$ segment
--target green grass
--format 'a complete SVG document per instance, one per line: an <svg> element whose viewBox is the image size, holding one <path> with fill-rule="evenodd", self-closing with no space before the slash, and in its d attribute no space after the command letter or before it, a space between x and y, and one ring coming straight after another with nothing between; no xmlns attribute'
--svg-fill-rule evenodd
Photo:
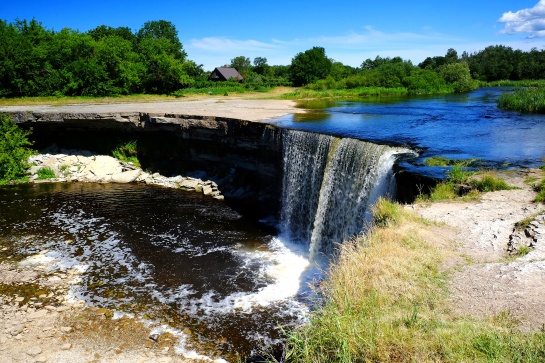
<svg viewBox="0 0 545 363"><path fill-rule="evenodd" d="M444 167L449 166L454 166L465 167L472 166L478 163L478 159L474 158L470 159L452 159L441 156L433 156L423 160L423 163L429 166L440 166Z"/></svg>
<svg viewBox="0 0 545 363"><path fill-rule="evenodd" d="M535 201L536 202L541 203L545 203L545 179L543 179L535 188L536 193L537 191L537 195Z"/></svg>
<svg viewBox="0 0 545 363"><path fill-rule="evenodd" d="M503 190L510 190L515 188L510 186L502 178L497 178L494 172L482 172L477 174L466 169L460 166L453 166L447 175L447 180L437 184L430 192L430 196L420 196L417 201L421 202L430 201L435 202L440 201L453 200L462 197L466 200L478 199L478 192L489 192Z"/></svg>
<svg viewBox="0 0 545 363"><path fill-rule="evenodd" d="M507 312L485 319L479 319L453 314L449 304L449 293L446 287L447 275L441 272L439 265L447 252L444 247L440 251L424 238L430 233L429 226L400 206L381 201L374 212L382 214L381 223L365 236L353 242L341 245L339 256L332 265L327 280L320 284L319 292L323 299L310 315L308 324L289 333L286 348L285 361L306 363L357 362L543 362L545 358L545 331L533 333L523 333L517 330L517 323Z"/></svg>
<svg viewBox="0 0 545 363"><path fill-rule="evenodd" d="M55 178L56 176L54 172L51 168L45 167L44 167L37 170L37 176L38 174L37 180L42 180Z"/></svg>
<svg viewBox="0 0 545 363"><path fill-rule="evenodd" d="M510 186L503 179L497 178L490 174L484 174L480 179L472 180L471 185L476 189L481 192L489 192L503 190L510 190L515 188Z"/></svg>
<svg viewBox="0 0 545 363"><path fill-rule="evenodd" d="M363 88L345 89L338 89L316 90L306 89L306 88L287 93L280 96L281 99L309 99L332 98L350 98L372 96L394 96L407 95L409 91L405 88L395 88L373 87L361 87Z"/></svg>
<svg viewBox="0 0 545 363"><path fill-rule="evenodd" d="M497 81L487 82L482 81L478 81L479 87L545 87L545 80L520 80L516 81L510 80L501 80Z"/></svg>
<svg viewBox="0 0 545 363"><path fill-rule="evenodd" d="M121 161L126 162L131 162L134 166L139 167L141 166L138 157L137 140L133 140L121 144L116 147L112 152L112 156Z"/></svg>
<svg viewBox="0 0 545 363"><path fill-rule="evenodd" d="M545 84L538 87L518 87L512 92L504 92L498 100L498 107L503 109L529 113L545 113Z"/></svg>

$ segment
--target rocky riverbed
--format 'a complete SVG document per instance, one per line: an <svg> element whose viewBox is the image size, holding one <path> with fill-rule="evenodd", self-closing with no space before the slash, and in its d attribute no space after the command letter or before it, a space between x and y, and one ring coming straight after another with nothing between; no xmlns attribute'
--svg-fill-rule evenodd
<svg viewBox="0 0 545 363"><path fill-rule="evenodd" d="M150 327L129 317L115 317L112 311L85 306L83 301L74 300L69 294L70 287L77 282L80 271L76 268L68 270L55 267L55 261L50 261L44 257L47 251L42 251L19 261L10 261L16 256L8 256L0 262L0 361L4 363L19 362L53 362L57 363L88 362L165 362L195 362L200 360L187 359L175 352L179 338L167 332L155 331ZM10 248L0 243L0 251L5 253Z"/></svg>
<svg viewBox="0 0 545 363"><path fill-rule="evenodd" d="M212 181L204 181L197 178L179 176L168 177L155 173L148 173L130 163L120 161L110 156L102 155L94 155L88 151L65 150L61 153L54 154L48 153L35 155L30 157L29 161L32 166L29 170L30 181L35 183L46 182L87 182L110 183L130 183L134 182L171 188L177 188L187 191L194 191L218 200L223 200L224 196L220 192L216 183ZM54 173L54 177L40 178L40 170L45 168L49 169Z"/></svg>

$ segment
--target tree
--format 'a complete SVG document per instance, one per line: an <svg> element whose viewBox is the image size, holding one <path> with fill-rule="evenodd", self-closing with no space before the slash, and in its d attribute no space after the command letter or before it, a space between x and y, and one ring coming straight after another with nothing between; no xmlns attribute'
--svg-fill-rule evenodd
<svg viewBox="0 0 545 363"><path fill-rule="evenodd" d="M238 56L232 59L231 58L231 62L229 66L236 69L244 78L248 78L249 74L251 70L251 62L250 58L242 56Z"/></svg>
<svg viewBox="0 0 545 363"><path fill-rule="evenodd" d="M330 73L332 66L331 60L326 56L324 47L314 47L313 48L302 53L298 53L292 60L289 73L290 81L296 86L300 86L315 82L320 79L325 79Z"/></svg>
<svg viewBox="0 0 545 363"><path fill-rule="evenodd" d="M136 35L127 27L122 27L114 28L106 25L102 25L88 31L87 33L96 41L98 41L106 37L112 36L116 36L128 41L129 41L133 44L137 43L136 42Z"/></svg>
<svg viewBox="0 0 545 363"><path fill-rule="evenodd" d="M139 44L145 41L164 39L167 42L163 42L163 50L168 54L173 56L177 59L183 60L187 56L178 37L178 32L172 23L164 20L160 20L158 21L152 21L146 22L142 28L137 33L137 40ZM170 44L166 48L164 44Z"/></svg>
<svg viewBox="0 0 545 363"><path fill-rule="evenodd" d="M268 75L270 70L270 67L267 63L267 58L261 57L256 57L253 62L254 66L254 72L261 75Z"/></svg>
<svg viewBox="0 0 545 363"><path fill-rule="evenodd" d="M454 85L455 92L468 92L473 90L477 88L476 82L471 78L470 71L468 64L464 62L460 63L453 63L447 64L440 68L440 72L446 83Z"/></svg>

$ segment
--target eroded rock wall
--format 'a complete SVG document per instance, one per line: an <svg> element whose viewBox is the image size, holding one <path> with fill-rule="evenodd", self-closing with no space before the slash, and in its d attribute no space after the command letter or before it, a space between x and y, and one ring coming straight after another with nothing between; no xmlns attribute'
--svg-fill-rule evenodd
<svg viewBox="0 0 545 363"><path fill-rule="evenodd" d="M277 215L280 201L282 162L279 129L266 124L221 117L195 116L168 114L132 113L56 113L12 112L11 119L25 129L33 128L32 137L37 149L49 148L54 144L62 153L62 149L84 149L103 154L110 154L115 147L127 141L137 140L138 157L143 169L152 173L157 172L165 176L192 175L215 181L228 202L245 214L258 219Z"/></svg>

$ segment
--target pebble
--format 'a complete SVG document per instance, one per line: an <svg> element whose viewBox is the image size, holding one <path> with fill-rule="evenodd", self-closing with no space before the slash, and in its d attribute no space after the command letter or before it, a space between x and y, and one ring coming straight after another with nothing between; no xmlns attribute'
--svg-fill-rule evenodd
<svg viewBox="0 0 545 363"><path fill-rule="evenodd" d="M61 327L59 330L64 333L69 333L73 331L73 328L71 327Z"/></svg>
<svg viewBox="0 0 545 363"><path fill-rule="evenodd" d="M34 346L29 349L28 349L26 353L30 356L35 357L42 353L42 349L38 346Z"/></svg>
<svg viewBox="0 0 545 363"><path fill-rule="evenodd" d="M61 350L70 350L72 348L72 344L68 343L66 343L61 346Z"/></svg>
<svg viewBox="0 0 545 363"><path fill-rule="evenodd" d="M16 336L22 333L24 329L24 325L20 324L15 326L10 329L10 333L12 336Z"/></svg>

